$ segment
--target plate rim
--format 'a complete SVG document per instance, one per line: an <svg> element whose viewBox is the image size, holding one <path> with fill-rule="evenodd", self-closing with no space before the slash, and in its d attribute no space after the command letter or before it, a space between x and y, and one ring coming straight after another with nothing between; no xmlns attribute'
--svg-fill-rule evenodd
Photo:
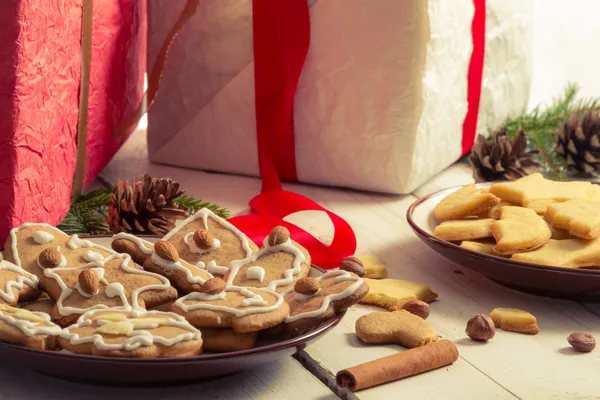
<svg viewBox="0 0 600 400"><path fill-rule="evenodd" d="M407 210L406 217L408 223L416 234L443 247L449 248L462 253L469 257L484 261L489 259L499 262L508 264L517 267L539 271L545 271L580 276L596 276L600 275L600 270L560 267L541 264L537 264L514 260L492 255L481 253L468 249L466 249L458 245L442 239L440 239L427 232L418 224L414 221L413 216L416 209L425 202L435 196L441 195L445 192L452 192L466 185L460 185L440 190L422 197L413 202ZM501 181L493 181L495 182L475 183L476 187L488 187Z"/></svg>

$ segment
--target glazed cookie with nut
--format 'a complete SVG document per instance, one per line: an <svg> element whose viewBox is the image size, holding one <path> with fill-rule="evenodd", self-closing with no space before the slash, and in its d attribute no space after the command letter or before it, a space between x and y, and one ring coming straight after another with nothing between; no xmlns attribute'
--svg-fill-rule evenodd
<svg viewBox="0 0 600 400"><path fill-rule="evenodd" d="M411 313L405 310L401 310L393 312L373 312L369 314L361 316L356 322L355 329L357 335L364 343L375 344L396 343L404 347L410 348L419 347L437 341L439 336L432 326L422 318Z"/></svg>
<svg viewBox="0 0 600 400"><path fill-rule="evenodd" d="M162 240L154 244L151 256L147 258L143 265L145 270L159 274L168 278L172 285L184 293L188 293L202 290L202 285L214 276L205 269L201 268L202 264L199 266L193 265L181 259L174 245L168 241Z"/></svg>
<svg viewBox="0 0 600 400"><path fill-rule="evenodd" d="M118 253L122 253L130 255L136 264L143 265L147 258L152 255L153 243L128 233L121 232L112 236L111 248Z"/></svg>
<svg viewBox="0 0 600 400"><path fill-rule="evenodd" d="M231 328L238 333L254 332L272 327L281 323L290 314L290 309L283 296L272 290L256 288L249 288L234 286L226 286L225 281L216 277L206 281L202 286L201 290L193 292L175 301L172 306L172 311L183 316L193 325L199 328Z"/></svg>
<svg viewBox="0 0 600 400"><path fill-rule="evenodd" d="M42 350L56 350L56 338L63 330L52 322L48 314L41 312L33 312L25 309L12 307L4 304L0 304L0 340L15 344L23 345L30 348Z"/></svg>
<svg viewBox="0 0 600 400"><path fill-rule="evenodd" d="M341 313L361 300L368 292L368 287L360 277L347 271L339 270L334 270L317 277L306 277L299 280L295 283L294 290L285 295L285 300L289 305L291 311L284 324L284 330L289 331L303 330L317 325L330 318L337 313Z"/></svg>
<svg viewBox="0 0 600 400"><path fill-rule="evenodd" d="M162 239L172 244L181 258L191 264L206 270L212 274L221 277L228 271L231 262L249 257L258 250L258 246L243 233L230 223L214 214L208 208L203 208L185 220Z"/></svg>
<svg viewBox="0 0 600 400"><path fill-rule="evenodd" d="M307 276L310 270L311 260L309 253L300 245L290 239L289 231L284 227L279 226L274 228L265 240L264 245L258 252L245 259L234 261L230 264L231 269L224 277L228 285L249 287L264 288L282 293L293 287L296 281Z"/></svg>
<svg viewBox="0 0 600 400"><path fill-rule="evenodd" d="M175 357L189 357L201 354L203 341L200 331L193 327L183 318L177 314L154 311L132 310L133 311L100 309L86 312L75 324L65 328L57 340L61 348L75 353L111 357L140 358Z"/></svg>

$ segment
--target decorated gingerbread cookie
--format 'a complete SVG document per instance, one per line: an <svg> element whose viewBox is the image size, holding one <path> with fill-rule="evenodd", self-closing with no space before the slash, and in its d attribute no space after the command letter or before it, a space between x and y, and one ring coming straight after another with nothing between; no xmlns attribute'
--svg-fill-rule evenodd
<svg viewBox="0 0 600 400"><path fill-rule="evenodd" d="M130 254L134 262L142 266L146 260L152 253L153 247L153 243L140 238L131 234L121 232L113 236L111 244L112 249L118 253Z"/></svg>
<svg viewBox="0 0 600 400"><path fill-rule="evenodd" d="M258 333L257 331L251 332L239 333L230 328L202 328L203 350L204 352L215 353L222 353L245 350L253 348L257 341Z"/></svg>
<svg viewBox="0 0 600 400"><path fill-rule="evenodd" d="M14 307L4 304L0 304L0 340L16 344L20 344L30 348L45 350L54 350L56 347L56 338L63 330L52 322L48 314L41 312L32 312L28 310Z"/></svg>
<svg viewBox="0 0 600 400"><path fill-rule="evenodd" d="M203 208L185 220L165 236L163 240L170 242L175 248L182 259L207 271L214 275L224 275L232 261L247 258L258 250L257 246L243 233L225 220L217 216L208 209Z"/></svg>
<svg viewBox="0 0 600 400"><path fill-rule="evenodd" d="M67 245L64 252L52 249L52 255L41 254L39 261L43 267L51 259L59 260L56 267L43 269L44 274L40 279L40 286L56 304L51 313L53 319L63 326L75 321L79 315L94 309L110 307L123 307L136 309L150 307L165 303L177 297L177 291L170 284L169 280L160 275L145 271L133 263L129 255L113 253L111 250L97 246L90 250L87 259L94 260L78 267L71 266L79 264L80 253L76 251L68 251Z"/></svg>
<svg viewBox="0 0 600 400"><path fill-rule="evenodd" d="M335 270L326 273L316 278L306 277L296 282L294 290L286 294L285 299L290 307L290 315L286 318L284 326L286 331L293 331L306 329L319 324L330 318L335 314L344 311L351 306L359 302L368 292L369 288L362 278L349 272L341 270Z"/></svg>
<svg viewBox="0 0 600 400"><path fill-rule="evenodd" d="M201 291L191 293L178 299L172 306L172 311L183 316L193 325L200 328L226 328L231 327L235 332L240 333L252 332L266 329L279 324L289 315L290 308L281 295L271 290L266 289L250 288L231 286L226 287L225 282L219 278L212 278L204 283Z"/></svg>
<svg viewBox="0 0 600 400"><path fill-rule="evenodd" d="M143 265L145 270L151 271L167 277L176 288L185 293L202 290L202 286L207 279L214 278L212 274L196 265L193 265L180 258L175 246L171 243L164 240L155 243L151 256L147 258Z"/></svg>
<svg viewBox="0 0 600 400"><path fill-rule="evenodd" d="M37 276L28 272L12 263L2 259L2 255L0 253L0 303L4 303L13 306L20 302L32 301L39 297L40 293L38 289L38 280Z"/></svg>
<svg viewBox="0 0 600 400"><path fill-rule="evenodd" d="M142 358L173 357L183 357L194 356L202 352L202 337L200 332L179 315L156 311L147 311L139 310L129 311L113 309L109 310L95 310L87 312L81 316L77 323L64 329L58 340L60 347L74 353L113 357Z"/></svg>
<svg viewBox="0 0 600 400"><path fill-rule="evenodd" d="M225 277L228 285L250 287L265 288L282 293L292 288L296 281L307 276L310 270L311 261L309 253L301 246L290 239L288 230L283 227L276 227L265 240L264 245L258 252L245 259L232 262L230 271Z"/></svg>

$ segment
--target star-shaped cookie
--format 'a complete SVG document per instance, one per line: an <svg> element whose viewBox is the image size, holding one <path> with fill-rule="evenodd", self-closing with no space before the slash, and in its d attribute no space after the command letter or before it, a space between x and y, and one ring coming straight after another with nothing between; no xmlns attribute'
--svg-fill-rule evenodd
<svg viewBox="0 0 600 400"><path fill-rule="evenodd" d="M481 213L486 213L501 200L490 193L487 188L482 188L478 189L473 183L462 187L444 198L434 209L434 214L437 220L442 221L461 219L470 216L477 215Z"/></svg>
<svg viewBox="0 0 600 400"><path fill-rule="evenodd" d="M547 180L539 173L535 173L511 182L503 182L492 185L490 189L490 193L504 200L532 209L539 214L544 214L548 205L554 203L563 202L575 199L599 199L599 192L597 187L589 182L580 181L574 182L559 182Z"/></svg>
<svg viewBox="0 0 600 400"><path fill-rule="evenodd" d="M594 239L600 237L600 200L578 199L569 201L562 203L556 203L548 205L544 218L556 228L568 231L571 235L586 239Z"/></svg>
<svg viewBox="0 0 600 400"><path fill-rule="evenodd" d="M513 254L511 259L530 263L571 268L578 268L589 267L600 268L600 238L589 240L576 238L576 239L557 240L551 239L542 247L536 250L530 252Z"/></svg>
<svg viewBox="0 0 600 400"><path fill-rule="evenodd" d="M75 353L112 357L141 358L172 357L185 357L194 356L200 353L202 348L202 338L200 332L179 315L165 312L136 310L130 311L110 309L112 310L95 310L87 312L81 316L77 323L64 329L58 340L60 347Z"/></svg>
<svg viewBox="0 0 600 400"><path fill-rule="evenodd" d="M13 264L3 259L0 253L0 303L4 303L13 306L20 302L32 301L39 297L41 293L38 289L38 277Z"/></svg>
<svg viewBox="0 0 600 400"><path fill-rule="evenodd" d="M501 219L493 223L490 229L497 243L492 250L500 255L507 255L534 250L544 245L551 238L552 233L545 220L532 210L527 208L508 206L502 207Z"/></svg>

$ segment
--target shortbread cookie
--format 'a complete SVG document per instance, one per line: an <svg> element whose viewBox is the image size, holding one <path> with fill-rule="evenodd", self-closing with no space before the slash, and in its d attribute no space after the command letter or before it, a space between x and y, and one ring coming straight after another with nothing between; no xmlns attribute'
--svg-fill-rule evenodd
<svg viewBox="0 0 600 400"><path fill-rule="evenodd" d="M492 224L491 229L493 235L497 243L493 251L499 254L507 255L534 250L544 245L550 239L552 234L546 222L532 210L527 208L508 206L502 208L501 219Z"/></svg>
<svg viewBox="0 0 600 400"><path fill-rule="evenodd" d="M229 328L202 328L203 352L208 353L222 353L246 350L253 348L256 344L258 332L254 332L238 333Z"/></svg>
<svg viewBox="0 0 600 400"><path fill-rule="evenodd" d="M285 300L290 306L290 314L286 319L284 325L285 331L294 331L306 329L320 324L337 313L341 313L351 306L359 302L367 293L369 288L360 277L347 271L339 270L333 270L315 278L307 277L297 281L292 291L285 295Z"/></svg>
<svg viewBox="0 0 600 400"><path fill-rule="evenodd" d="M443 222L434 229L433 235L443 240L452 241L458 241L479 239L492 237L491 226L497 220L491 219L474 219L472 220L460 220Z"/></svg>
<svg viewBox="0 0 600 400"><path fill-rule="evenodd" d="M532 209L539 214L544 214L548 205L553 203L557 203L575 199L593 199L600 200L598 197L599 193L597 187L589 182L578 181L576 182L558 182L547 180L539 173L535 173L511 182L503 182L492 185L490 189L490 193L504 200Z"/></svg>
<svg viewBox="0 0 600 400"><path fill-rule="evenodd" d="M466 241L461 242L461 247L469 250L489 255L492 255L502 257L508 257L497 253L493 250L496 244L490 242Z"/></svg>
<svg viewBox="0 0 600 400"><path fill-rule="evenodd" d="M41 312L32 312L28 310L9 306L4 304L0 304L0 341L5 341L10 343L23 345L26 347L43 350L52 350L56 349L56 337L63 330L52 322L48 314Z"/></svg>
<svg viewBox="0 0 600 400"><path fill-rule="evenodd" d="M359 303L366 304L377 306L385 309L389 311L394 311L400 309L404 303L410 300L421 300L429 303L439 297L428 285L415 283L409 281L394 279L387 279L377 280L364 278L364 282L369 286L369 291L365 297Z"/></svg>
<svg viewBox="0 0 600 400"><path fill-rule="evenodd" d="M600 267L600 239L589 240L576 238L577 239L557 240L550 239L543 247L530 252L513 254L511 258L513 260L522 261L531 263L570 268Z"/></svg>
<svg viewBox="0 0 600 400"><path fill-rule="evenodd" d="M20 302L32 301L39 297L40 293L38 289L38 280L37 276L28 272L12 263L2 259L2 255L0 253L0 303L7 304L13 306Z"/></svg>
<svg viewBox="0 0 600 400"><path fill-rule="evenodd" d="M536 317L526 311L513 308L497 308L492 311L490 315L496 327L508 331L526 334L535 335L540 331L538 326Z"/></svg>
<svg viewBox="0 0 600 400"><path fill-rule="evenodd" d="M307 276L310 270L311 260L309 253L300 245L290 239L288 230L283 227L275 227L265 240L264 245L258 252L245 259L231 262L231 269L225 276L228 285L250 287L265 288L282 293L291 288L297 280Z"/></svg>
<svg viewBox="0 0 600 400"><path fill-rule="evenodd" d="M214 278L212 274L198 266L193 265L180 258L175 246L171 243L164 240L155 243L151 256L147 258L143 265L145 270L157 273L168 278L172 285L184 293L189 293L195 291L201 291L202 284L211 278Z"/></svg>
<svg viewBox="0 0 600 400"><path fill-rule="evenodd" d="M74 324L64 329L58 340L60 347L69 351L80 354L89 354L99 356L135 358L179 357L189 357L202 353L202 336L199 330L192 326L183 318L177 314L154 311L128 311L116 309L108 310L95 310L87 312Z"/></svg>
<svg viewBox="0 0 600 400"><path fill-rule="evenodd" d="M383 279L387 277L388 273L386 264L380 260L377 256L371 255L361 255L359 256L355 256L363 265L365 272L363 278L378 279Z"/></svg>
<svg viewBox="0 0 600 400"><path fill-rule="evenodd" d="M549 223L551 222L546 221L552 234L550 239L561 240L571 239L576 238L570 234L567 230L558 229L554 227Z"/></svg>
<svg viewBox="0 0 600 400"><path fill-rule="evenodd" d="M439 204L435 207L434 212L435 217L440 221L456 220L486 212L499 202L500 199L489 193L487 188L478 189L475 184L469 184L459 189L442 199Z"/></svg>
<svg viewBox="0 0 600 400"><path fill-rule="evenodd" d="M177 227L164 236L163 240L170 242L175 248L182 259L207 271L214 275L222 276L228 271L228 267L232 261L249 257L259 249L247 236L225 220L217 216L205 207L180 223Z"/></svg>
<svg viewBox="0 0 600 400"><path fill-rule="evenodd" d="M152 253L153 247L153 243L140 238L131 234L121 232L112 237L111 248L118 253L130 254L134 262L140 265L143 265L145 261Z"/></svg>
<svg viewBox="0 0 600 400"><path fill-rule="evenodd" d="M40 279L40 286L56 304L51 313L52 318L63 326L73 322L82 314L88 311L100 308L113 307L140 308L152 307L173 300L177 297L177 290L170 285L169 280L160 275L142 270L133 263L129 255L115 253L103 258L98 251L105 253L112 253L110 249L94 247L93 254L98 256L97 260L86 264L80 267L71 267L72 260L80 257L76 252L70 251L58 253L52 257L61 259L57 267L44 269L44 275ZM45 260L41 260L42 266Z"/></svg>
<svg viewBox="0 0 600 400"><path fill-rule="evenodd" d="M218 278L214 278L204 283L201 291L194 292L180 298L172 304L172 311L183 316L193 325L199 328L226 328L231 327L235 332L242 333L258 331L280 324L289 314L290 310L289 306L284 300L282 295L268 289L248 288L233 286L225 287L225 282Z"/></svg>
<svg viewBox="0 0 600 400"><path fill-rule="evenodd" d="M561 203L556 203L548 205L544 218L556 228L568 231L571 235L586 239L594 239L600 237L600 200L577 199Z"/></svg>
<svg viewBox="0 0 600 400"><path fill-rule="evenodd" d="M503 200L502 200L491 208L487 213L484 218L492 218L497 220L501 218L501 211L504 206L515 206L516 204Z"/></svg>
<svg viewBox="0 0 600 400"><path fill-rule="evenodd" d="M405 310L390 312L374 312L361 316L356 322L355 327L355 331L358 337L366 343L373 344L378 344L395 343L408 348L418 347L438 341L439 336L429 322Z"/></svg>

